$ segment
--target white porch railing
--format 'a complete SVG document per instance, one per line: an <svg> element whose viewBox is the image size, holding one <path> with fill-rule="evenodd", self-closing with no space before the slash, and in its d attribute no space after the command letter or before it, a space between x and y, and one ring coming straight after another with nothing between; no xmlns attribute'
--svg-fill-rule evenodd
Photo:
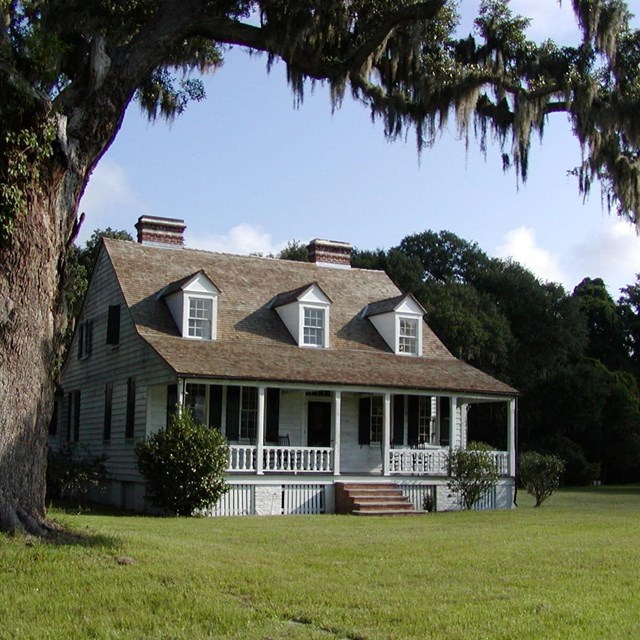
<svg viewBox="0 0 640 640"><path fill-rule="evenodd" d="M391 474L437 475L448 476L448 457L449 449L390 449L389 454L389 469ZM504 476L509 476L509 452L493 451L491 455L495 463L498 474Z"/></svg>
<svg viewBox="0 0 640 640"><path fill-rule="evenodd" d="M492 451L491 454L495 462L498 474L502 476L509 476L509 453L505 451Z"/></svg>
<svg viewBox="0 0 640 640"><path fill-rule="evenodd" d="M320 473L331 473L333 469L333 449L329 447L269 446L263 446L263 472ZM249 471L256 471L257 446L253 445L229 445L229 456L228 471L244 472Z"/></svg>
<svg viewBox="0 0 640 640"><path fill-rule="evenodd" d="M448 458L448 449L391 449L389 452L390 459L389 469L391 474L447 475L448 471L447 456Z"/></svg>

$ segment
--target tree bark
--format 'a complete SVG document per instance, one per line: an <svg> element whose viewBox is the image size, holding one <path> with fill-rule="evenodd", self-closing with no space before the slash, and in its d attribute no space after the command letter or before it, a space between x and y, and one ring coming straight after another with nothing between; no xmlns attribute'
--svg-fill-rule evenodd
<svg viewBox="0 0 640 640"><path fill-rule="evenodd" d="M76 180L69 180L68 172L53 161L48 164L47 172L31 195L26 215L18 215L15 220L15 228L9 240L0 245L0 429L0 530L26 532L43 536L49 527L46 520L45 495L46 441L53 406L54 384L64 319L61 290L67 241L73 227L76 196L80 193Z"/></svg>

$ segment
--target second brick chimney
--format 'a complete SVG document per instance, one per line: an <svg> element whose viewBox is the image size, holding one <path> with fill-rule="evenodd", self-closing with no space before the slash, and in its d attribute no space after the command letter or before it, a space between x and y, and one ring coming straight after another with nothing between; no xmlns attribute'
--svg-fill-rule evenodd
<svg viewBox="0 0 640 640"><path fill-rule="evenodd" d="M183 235L186 228L184 221L185 220L152 216L140 216L135 226L137 233L137 242L146 245L178 249L183 247L184 243L184 239Z"/></svg>
<svg viewBox="0 0 640 640"><path fill-rule="evenodd" d="M341 268L351 268L351 258L352 246L348 243L343 242L319 239L313 239L307 247L309 261L323 266Z"/></svg>

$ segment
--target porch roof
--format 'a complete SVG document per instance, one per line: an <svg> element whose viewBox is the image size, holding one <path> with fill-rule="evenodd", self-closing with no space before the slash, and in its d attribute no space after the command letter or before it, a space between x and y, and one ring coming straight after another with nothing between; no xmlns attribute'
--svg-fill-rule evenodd
<svg viewBox="0 0 640 640"><path fill-rule="evenodd" d="M262 381L266 382L385 387L410 390L424 390L509 396L517 393L514 389L458 359L450 357L405 357L359 350L305 349L287 345L253 345L225 341L186 341L177 337L142 334L142 336L173 369L180 376Z"/></svg>

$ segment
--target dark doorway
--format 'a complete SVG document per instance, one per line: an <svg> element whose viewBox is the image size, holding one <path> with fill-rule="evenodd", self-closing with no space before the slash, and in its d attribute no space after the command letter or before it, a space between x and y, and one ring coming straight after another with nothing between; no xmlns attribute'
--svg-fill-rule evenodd
<svg viewBox="0 0 640 640"><path fill-rule="evenodd" d="M331 447L331 402L308 401L308 408L307 437L307 446L314 447Z"/></svg>

